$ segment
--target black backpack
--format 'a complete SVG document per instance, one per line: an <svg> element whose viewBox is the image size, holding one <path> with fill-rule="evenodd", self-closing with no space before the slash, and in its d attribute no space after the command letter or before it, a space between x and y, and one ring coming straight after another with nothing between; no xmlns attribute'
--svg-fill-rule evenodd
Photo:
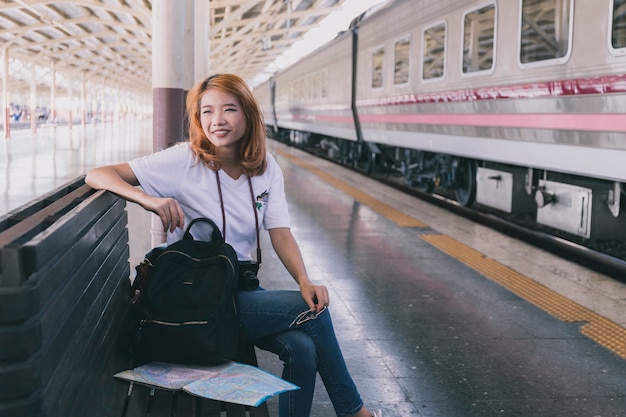
<svg viewBox="0 0 626 417"><path fill-rule="evenodd" d="M225 242L218 228L211 219L199 218L191 221L186 230L183 239L159 250L153 250L137 268L137 276L133 284L133 303L140 320L133 347L133 356L136 365L153 361L184 364L213 365L233 360L237 356L240 331L238 316L237 286L238 266L237 256L233 248ZM210 242L195 240L189 231L196 222L208 222L213 228Z"/></svg>

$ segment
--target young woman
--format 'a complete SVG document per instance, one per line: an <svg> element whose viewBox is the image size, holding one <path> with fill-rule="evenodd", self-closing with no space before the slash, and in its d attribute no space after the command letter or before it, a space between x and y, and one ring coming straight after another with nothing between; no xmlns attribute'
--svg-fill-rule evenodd
<svg viewBox="0 0 626 417"><path fill-rule="evenodd" d="M86 183L95 188L108 190L158 215L168 233L168 244L181 239L186 224L196 217L209 217L222 227L226 241L234 247L240 261L251 260L250 254L256 246L257 227L263 226L268 231L275 252L299 286L300 291L248 291L239 293L240 319L248 338L261 348L277 354L284 363L283 379L298 385L302 389L281 394L279 401L280 417L309 417L317 371L321 377L338 416L382 417L380 411L372 413L364 405L347 369L334 332L329 311L329 295L325 286L313 284L307 275L299 248L290 230L290 220L284 192L283 175L275 160L266 150L266 132L260 108L246 83L238 75L218 74L209 77L195 86L187 97L190 141L126 163L96 168L87 174ZM304 312L308 312L307 319L297 319Z"/></svg>

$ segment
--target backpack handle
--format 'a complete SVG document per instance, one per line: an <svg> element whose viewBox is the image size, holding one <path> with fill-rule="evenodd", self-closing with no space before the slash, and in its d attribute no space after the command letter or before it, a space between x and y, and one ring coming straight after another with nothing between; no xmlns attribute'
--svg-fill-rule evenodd
<svg viewBox="0 0 626 417"><path fill-rule="evenodd" d="M194 240L190 230L193 225L198 222L203 222L207 223L212 226L211 241L224 241L221 233L214 221L208 218L200 217L202 218L197 218L191 221L188 226L184 234L183 239Z"/></svg>

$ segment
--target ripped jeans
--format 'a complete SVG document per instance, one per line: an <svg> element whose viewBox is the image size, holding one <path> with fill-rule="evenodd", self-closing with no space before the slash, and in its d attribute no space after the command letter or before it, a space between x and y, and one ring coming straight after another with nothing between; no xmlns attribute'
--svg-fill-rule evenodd
<svg viewBox="0 0 626 417"><path fill-rule="evenodd" d="M301 389L280 394L279 401L279 417L308 417L310 413L315 385L316 374L319 373L338 417L344 417L354 414L362 408L363 403L347 368L335 335L329 310L324 311L315 319L290 327L295 318L302 312L309 309L298 291L259 290L239 293L239 308L240 321L248 338L259 348L276 353L284 363L282 378L301 387Z"/></svg>

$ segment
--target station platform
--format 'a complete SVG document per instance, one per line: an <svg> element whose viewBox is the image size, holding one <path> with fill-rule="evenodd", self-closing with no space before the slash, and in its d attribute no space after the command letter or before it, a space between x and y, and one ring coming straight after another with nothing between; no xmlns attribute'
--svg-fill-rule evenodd
<svg viewBox="0 0 626 417"><path fill-rule="evenodd" d="M368 408L382 410L385 417L551 416L626 416L626 285L588 270L380 184L361 175L273 141L270 148L283 169L294 234L299 242L311 279L329 288L333 321L346 361ZM150 128L133 127L111 136L87 129L80 145L71 146L58 128L53 142L25 137L22 144L4 140L4 172L2 213L37 196L89 170L92 166L125 161L151 150ZM150 247L150 215L134 204L128 204L132 268ZM264 258L259 276L266 289L297 288L273 252L264 232L262 243ZM325 417L335 415L322 383L318 380L312 417ZM279 376L282 365L274 355L259 351L259 366ZM277 416L277 399L269 399L270 415ZM37 156L26 156L35 142Z"/></svg>

